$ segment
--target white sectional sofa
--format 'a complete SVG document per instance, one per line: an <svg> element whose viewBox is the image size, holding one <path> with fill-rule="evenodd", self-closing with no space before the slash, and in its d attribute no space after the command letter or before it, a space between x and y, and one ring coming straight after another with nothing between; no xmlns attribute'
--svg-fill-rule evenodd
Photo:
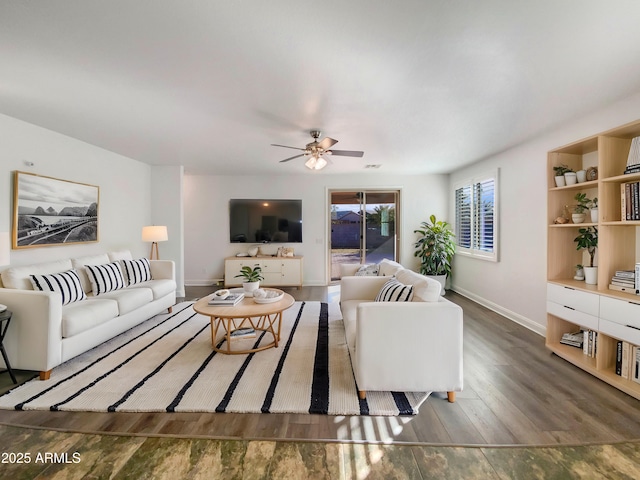
<svg viewBox="0 0 640 480"><path fill-rule="evenodd" d="M165 310L170 311L176 300L175 266L173 261L153 260L149 262L151 279L103 293L94 293L85 266L90 265L101 265L133 259L129 251L121 251L30 265L11 267L1 273L0 303L7 305L14 314L4 342L12 368L40 371L40 379L48 379L52 368L90 349ZM63 305L62 294L55 292L34 290L30 275L48 275L72 270L76 271L87 298Z"/></svg>
<svg viewBox="0 0 640 480"><path fill-rule="evenodd" d="M346 338L360 397L366 399L366 391L417 391L447 392L449 402L455 402L455 393L463 389L463 313L461 307L447 300L440 295L441 284L435 280L404 268L396 262L382 260L377 276L353 276L361 265L342 265L340 302L345 326ZM375 301L382 288L392 276L401 284L413 286L413 298L409 301Z"/></svg>

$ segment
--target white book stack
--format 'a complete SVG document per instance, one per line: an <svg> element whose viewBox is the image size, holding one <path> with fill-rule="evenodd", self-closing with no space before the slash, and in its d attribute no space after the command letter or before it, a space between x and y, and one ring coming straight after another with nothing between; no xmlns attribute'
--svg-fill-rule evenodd
<svg viewBox="0 0 640 480"><path fill-rule="evenodd" d="M636 173L640 171L640 137L634 137L632 141L628 157L627 164L624 174Z"/></svg>

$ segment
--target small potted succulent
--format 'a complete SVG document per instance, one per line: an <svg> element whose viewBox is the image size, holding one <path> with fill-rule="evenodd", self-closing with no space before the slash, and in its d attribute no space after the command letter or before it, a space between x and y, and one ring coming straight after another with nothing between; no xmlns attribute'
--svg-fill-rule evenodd
<svg viewBox="0 0 640 480"><path fill-rule="evenodd" d="M596 196L590 203L589 207L590 209L591 222L593 223L597 223L598 221L598 199Z"/></svg>
<svg viewBox="0 0 640 480"><path fill-rule="evenodd" d="M244 279L243 286L244 291L247 296L253 295L253 292L259 288L260 281L264 279L261 272L261 267L257 264L253 267L247 266L243 266L240 271L240 274L236 275L234 278L242 277Z"/></svg>
<svg viewBox="0 0 640 480"><path fill-rule="evenodd" d="M565 176L566 173L573 173L573 170L564 164L553 167L555 176L555 182L557 187L561 187L566 185L566 181Z"/></svg>
<svg viewBox="0 0 640 480"><path fill-rule="evenodd" d="M574 277L574 280L583 281L585 280L584 273L584 268L582 264L577 264L575 268L576 268L576 273Z"/></svg>

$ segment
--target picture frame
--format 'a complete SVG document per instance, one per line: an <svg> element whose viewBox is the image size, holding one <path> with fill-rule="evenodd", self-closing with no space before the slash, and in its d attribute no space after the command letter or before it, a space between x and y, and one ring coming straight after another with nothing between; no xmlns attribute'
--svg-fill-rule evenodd
<svg viewBox="0 0 640 480"><path fill-rule="evenodd" d="M16 171L14 177L12 248L16 249L66 245L99 242L99 190L98 186L24 172Z"/></svg>

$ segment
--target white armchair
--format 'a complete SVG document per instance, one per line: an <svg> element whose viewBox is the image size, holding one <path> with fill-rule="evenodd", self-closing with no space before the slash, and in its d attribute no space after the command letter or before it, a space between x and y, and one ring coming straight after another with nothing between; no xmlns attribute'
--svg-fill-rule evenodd
<svg viewBox="0 0 640 480"><path fill-rule="evenodd" d="M348 346L360 397L365 399L367 391L426 391L447 392L449 402L455 402L455 393L463 389L463 313L461 308L440 296L440 284L436 281L411 271L402 269L395 276L401 283L414 285L414 299L409 302L375 302L375 297L389 277L363 276L344 276L341 281L341 304Z"/></svg>

